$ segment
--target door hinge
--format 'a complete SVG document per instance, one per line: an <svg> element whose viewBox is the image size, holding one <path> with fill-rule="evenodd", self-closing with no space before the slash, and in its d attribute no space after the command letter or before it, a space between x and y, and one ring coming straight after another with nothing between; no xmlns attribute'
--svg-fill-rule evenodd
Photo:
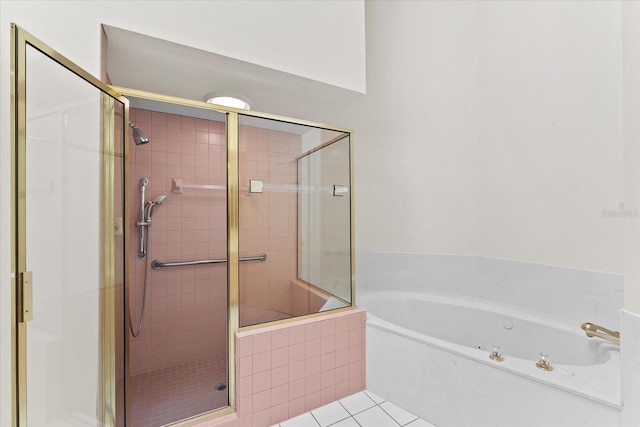
<svg viewBox="0 0 640 427"><path fill-rule="evenodd" d="M27 322L33 320L33 289L32 272L21 272L18 276L18 313L21 318L17 319L21 322Z"/></svg>

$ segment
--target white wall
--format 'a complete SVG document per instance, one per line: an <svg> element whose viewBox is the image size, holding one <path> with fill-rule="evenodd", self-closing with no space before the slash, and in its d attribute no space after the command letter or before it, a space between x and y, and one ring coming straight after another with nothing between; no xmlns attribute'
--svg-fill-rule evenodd
<svg viewBox="0 0 640 427"><path fill-rule="evenodd" d="M619 210L619 203L625 202L622 130L622 18L620 2L412 2L367 1L367 96L346 110L328 114L324 121L335 122L338 118L356 129L356 235L358 251L473 254L539 263L614 272L623 272L624 219L603 217L603 210ZM639 209L630 200L624 209Z"/></svg>
<svg viewBox="0 0 640 427"><path fill-rule="evenodd" d="M622 272L623 220L602 217L603 209L616 210L624 199L622 128L622 50L620 2L368 2L367 7L367 96L347 110L334 115L356 129L357 246L360 251L443 253L465 253L617 272Z"/></svg>
<svg viewBox="0 0 640 427"><path fill-rule="evenodd" d="M9 161L10 145L9 116L10 22L15 22L94 75L100 75L100 59L101 23L107 24L220 54L356 91L365 92L364 5L363 0L308 2L272 1L250 2L226 1L166 1L158 2L136 1L4 1L0 1L0 69L4 70L0 83L0 207L0 335L0 425L10 425L11 414L10 407L10 265L9 225L10 221Z"/></svg>
<svg viewBox="0 0 640 427"><path fill-rule="evenodd" d="M207 1L165 1L159 2L137 1L3 1L1 7L3 24L14 21L84 67L95 75L99 75L99 24L106 24L271 68L360 92L365 90L364 5L363 0L295 2L282 0L254 1L213 0ZM2 37L9 36L6 30Z"/></svg>
<svg viewBox="0 0 640 427"><path fill-rule="evenodd" d="M622 272L624 261L623 217L603 217L602 210L617 210L625 201L622 126L622 59L621 10L619 2L569 2L480 2L478 6L479 32L478 79L479 109L479 205L480 255L612 272ZM638 209L638 205L627 204L624 209Z"/></svg>
<svg viewBox="0 0 640 427"><path fill-rule="evenodd" d="M375 1L366 3L367 50L367 95L343 111L328 112L323 121L330 123L344 123L355 129L355 147L356 246L358 251L414 252L476 254L478 250L477 195L478 191L477 70L477 17L474 3L438 1L421 2Z"/></svg>

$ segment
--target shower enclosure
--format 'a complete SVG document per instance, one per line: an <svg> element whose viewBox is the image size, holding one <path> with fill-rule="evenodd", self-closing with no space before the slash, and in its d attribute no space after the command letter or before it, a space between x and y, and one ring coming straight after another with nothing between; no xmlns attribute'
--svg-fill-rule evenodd
<svg viewBox="0 0 640 427"><path fill-rule="evenodd" d="M149 144L138 144L130 137L129 152L129 211L141 214L128 220L131 233L129 263L130 269L129 306L133 319L145 318L138 337L128 336L129 378L127 400L128 417L135 426L162 425L229 405L230 368L227 357L234 344L228 328L245 327L350 306L351 296L349 133L240 113L237 122L237 161L226 152L230 125L228 115L204 105L177 105L137 93L130 96L130 120L149 137ZM227 257L229 251L229 187L237 184L238 198L232 209L237 211L238 253L237 273L233 275ZM151 198L164 198L149 225L144 219L141 196L143 189ZM237 297L228 283L233 276L238 277ZM237 177L228 175L230 162L237 163ZM146 257L141 253L147 241Z"/></svg>
<svg viewBox="0 0 640 427"><path fill-rule="evenodd" d="M352 136L350 130L104 85L16 25L14 35L15 160L14 165L14 316L15 426L100 425L158 426L232 413L235 409L235 332L304 316L320 316L325 312L353 307Z"/></svg>

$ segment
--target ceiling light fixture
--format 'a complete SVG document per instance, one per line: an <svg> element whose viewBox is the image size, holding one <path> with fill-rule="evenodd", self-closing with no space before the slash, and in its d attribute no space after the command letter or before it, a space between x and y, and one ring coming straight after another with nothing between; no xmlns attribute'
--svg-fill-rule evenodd
<svg viewBox="0 0 640 427"><path fill-rule="evenodd" d="M207 103L229 107L239 109L250 110L251 107L248 101L241 96L236 94L216 92L205 95L205 99Z"/></svg>

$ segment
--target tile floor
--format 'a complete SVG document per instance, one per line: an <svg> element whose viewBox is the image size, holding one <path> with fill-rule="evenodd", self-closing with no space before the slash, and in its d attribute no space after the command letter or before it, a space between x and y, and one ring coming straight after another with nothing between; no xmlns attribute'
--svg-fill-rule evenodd
<svg viewBox="0 0 640 427"><path fill-rule="evenodd" d="M283 422L271 427L396 427L400 426L415 427L436 427L435 425L423 420L390 402L366 390L324 406Z"/></svg>
<svg viewBox="0 0 640 427"><path fill-rule="evenodd" d="M226 354L221 356L167 368L135 376L130 379L127 398L128 402L129 419L132 425L139 427L155 427L160 426L228 405L227 390L221 391L215 390L215 385L220 382L226 381L227 374L226 361Z"/></svg>

